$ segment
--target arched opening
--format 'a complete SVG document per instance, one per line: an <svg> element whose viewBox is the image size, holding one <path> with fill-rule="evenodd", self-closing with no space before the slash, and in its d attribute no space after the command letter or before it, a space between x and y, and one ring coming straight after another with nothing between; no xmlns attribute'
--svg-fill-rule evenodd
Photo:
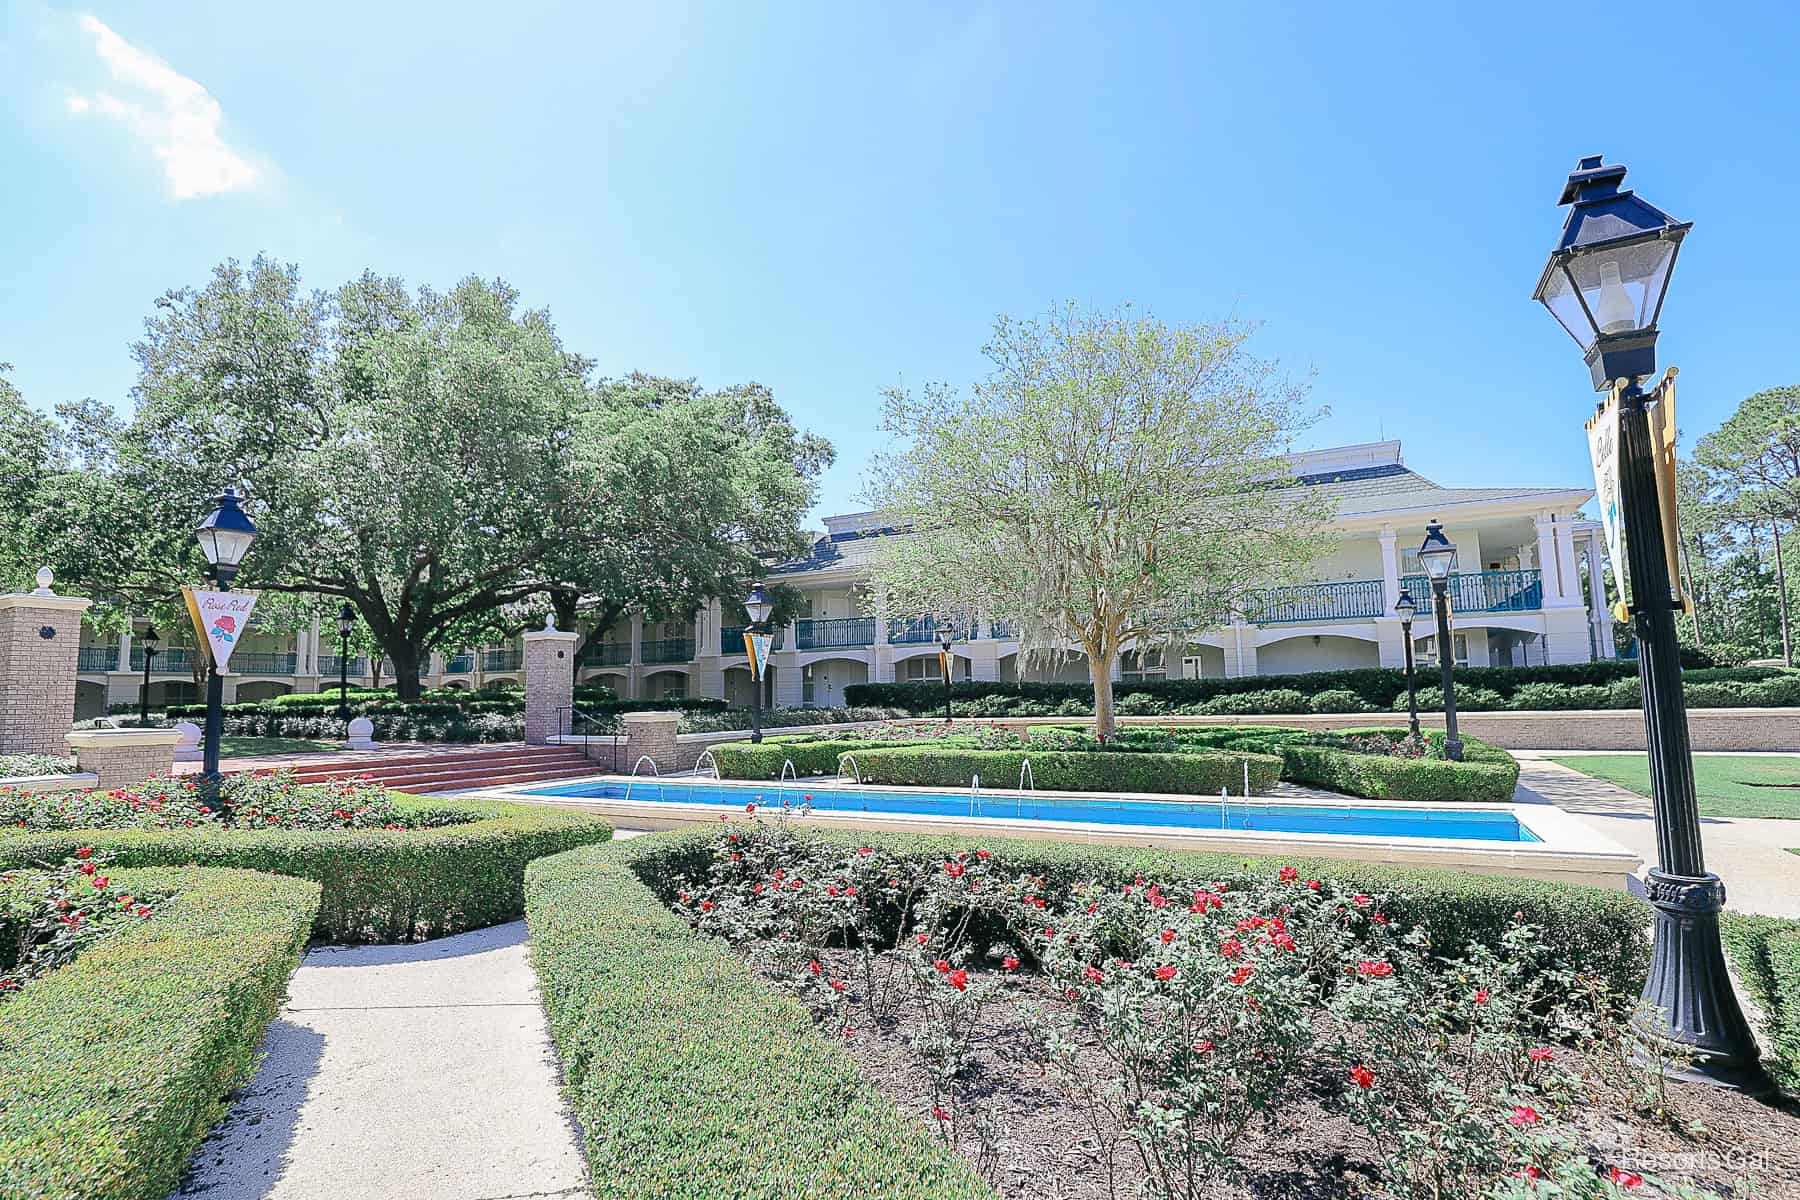
<svg viewBox="0 0 1800 1200"><path fill-rule="evenodd" d="M868 665L861 661L834 658L815 661L802 667L802 706L825 708L840 707L845 704L844 689L849 686L868 682ZM935 670L936 660L933 655L932 662Z"/></svg>
<svg viewBox="0 0 1800 1200"><path fill-rule="evenodd" d="M1337 635L1312 635L1300 634L1263 644L1257 648L1257 674L1262 675L1278 675L1378 667L1380 663L1378 642Z"/></svg>
<svg viewBox="0 0 1800 1200"><path fill-rule="evenodd" d="M626 675L610 671L587 671L580 680L581 684L608 688L620 699L628 696L628 679Z"/></svg>
<svg viewBox="0 0 1800 1200"><path fill-rule="evenodd" d="M239 684L236 690L236 702L248 703L268 700L278 696L289 694L294 689L288 684L272 681L253 681Z"/></svg>
<svg viewBox="0 0 1800 1200"><path fill-rule="evenodd" d="M1029 682L1087 683L1091 680L1087 658L1083 652L1073 651L1051 660L1041 660L1025 664L1022 669L1016 672L1016 678Z"/></svg>
<svg viewBox="0 0 1800 1200"><path fill-rule="evenodd" d="M732 667L725 670L722 677L723 697L729 705L735 708L747 708L751 706L753 693L753 685L748 667Z"/></svg>
<svg viewBox="0 0 1800 1200"><path fill-rule="evenodd" d="M467 680L458 679L447 682L443 685L444 690L464 692L469 690L470 686Z"/></svg>
<svg viewBox="0 0 1800 1200"><path fill-rule="evenodd" d="M107 711L107 685L91 681L77 680L74 719L80 721L105 716Z"/></svg>
<svg viewBox="0 0 1800 1200"><path fill-rule="evenodd" d="M644 677L644 699L661 700L677 700L687 697L688 680L685 672L667 671L658 671Z"/></svg>
<svg viewBox="0 0 1800 1200"><path fill-rule="evenodd" d="M161 680L152 682L148 690L149 708L160 709L173 705L195 704L200 702L199 688L190 680Z"/></svg>

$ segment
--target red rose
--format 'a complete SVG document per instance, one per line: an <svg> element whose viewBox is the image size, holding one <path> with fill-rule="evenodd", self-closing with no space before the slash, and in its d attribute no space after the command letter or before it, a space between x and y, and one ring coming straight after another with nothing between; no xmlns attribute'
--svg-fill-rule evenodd
<svg viewBox="0 0 1800 1200"><path fill-rule="evenodd" d="M1356 970L1358 974L1385 978L1393 975L1394 969L1392 965L1384 961L1362 961L1357 964Z"/></svg>
<svg viewBox="0 0 1800 1200"><path fill-rule="evenodd" d="M1242 954L1243 948L1241 942L1234 938L1229 938L1220 944L1220 954L1226 958L1235 958Z"/></svg>
<svg viewBox="0 0 1800 1200"><path fill-rule="evenodd" d="M1003 965L1006 970L1011 971L1016 970L1020 964L1020 959L1014 956L1007 956L1003 961Z"/></svg>
<svg viewBox="0 0 1800 1200"><path fill-rule="evenodd" d="M1084 975L1092 983L1098 984L1104 982L1104 973L1092 965L1089 965L1084 968Z"/></svg>
<svg viewBox="0 0 1800 1200"><path fill-rule="evenodd" d="M1541 1114L1533 1107L1529 1105L1515 1105L1512 1110L1512 1114L1509 1120L1514 1127L1523 1129L1537 1124L1541 1119Z"/></svg>
<svg viewBox="0 0 1800 1200"><path fill-rule="evenodd" d="M1623 1170L1615 1166L1609 1169L1609 1179L1617 1186L1624 1188L1635 1188L1640 1186L1643 1181L1641 1175Z"/></svg>
<svg viewBox="0 0 1800 1200"><path fill-rule="evenodd" d="M1154 972L1155 978L1159 981L1166 982L1171 980L1177 975L1177 968L1171 965L1166 965L1155 968Z"/></svg>
<svg viewBox="0 0 1800 1200"><path fill-rule="evenodd" d="M959 969L949 972L945 977L947 981L958 990L966 990L968 979L968 972L964 969Z"/></svg>
<svg viewBox="0 0 1800 1200"><path fill-rule="evenodd" d="M1236 985L1243 985L1254 973L1254 969L1248 966L1240 966L1235 970L1230 978L1230 982Z"/></svg>
<svg viewBox="0 0 1800 1200"><path fill-rule="evenodd" d="M809 968L812 974L816 976L822 974L822 964L815 960L809 963Z"/></svg>
<svg viewBox="0 0 1800 1200"><path fill-rule="evenodd" d="M710 912L714 906L710 900L705 900L699 905L702 912Z"/></svg>
<svg viewBox="0 0 1800 1200"><path fill-rule="evenodd" d="M91 856L94 852L92 847L80 847L75 852L77 859L85 859Z"/></svg>
<svg viewBox="0 0 1800 1200"><path fill-rule="evenodd" d="M1215 1047L1215 1043L1210 1039L1203 1039L1194 1044L1194 1050L1199 1053L1209 1053L1213 1051Z"/></svg>
<svg viewBox="0 0 1800 1200"><path fill-rule="evenodd" d="M1297 868L1290 866L1283 866L1278 873L1278 879L1284 883L1290 883L1295 881L1298 876Z"/></svg>
<svg viewBox="0 0 1800 1200"><path fill-rule="evenodd" d="M846 985L842 980L837 979L833 979L828 981L830 987L834 990L840 992L845 991Z"/></svg>
<svg viewBox="0 0 1800 1200"><path fill-rule="evenodd" d="M940 1106L934 1105L931 1110L931 1115L940 1122L948 1122L951 1118L951 1114Z"/></svg>
<svg viewBox="0 0 1800 1200"><path fill-rule="evenodd" d="M1489 991L1485 988L1476 990L1473 996L1473 1002L1478 1005L1482 1005L1488 1002L1490 995Z"/></svg>
<svg viewBox="0 0 1800 1200"><path fill-rule="evenodd" d="M1350 1080L1361 1089L1371 1088L1375 1079L1374 1073L1365 1064L1358 1064L1349 1071Z"/></svg>
<svg viewBox="0 0 1800 1200"><path fill-rule="evenodd" d="M1535 1047L1528 1052L1529 1059L1533 1062L1551 1062L1555 1056L1555 1051L1548 1047Z"/></svg>
<svg viewBox="0 0 1800 1200"><path fill-rule="evenodd" d="M1163 944L1169 944L1174 940L1175 934L1172 929L1164 929L1159 936Z"/></svg>

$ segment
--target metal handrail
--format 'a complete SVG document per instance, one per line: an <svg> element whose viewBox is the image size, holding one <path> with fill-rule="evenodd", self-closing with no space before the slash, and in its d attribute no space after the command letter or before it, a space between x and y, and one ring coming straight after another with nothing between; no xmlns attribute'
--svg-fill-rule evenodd
<svg viewBox="0 0 1800 1200"><path fill-rule="evenodd" d="M619 666L628 665L631 660L631 646L630 642L605 641L607 642L591 642L583 648L579 657L580 664L584 666Z"/></svg>
<svg viewBox="0 0 1800 1200"><path fill-rule="evenodd" d="M641 658L644 663L684 663L693 660L695 646L693 638L665 638L645 641L641 643Z"/></svg>
<svg viewBox="0 0 1800 1200"><path fill-rule="evenodd" d="M1377 579L1322 582L1283 588L1261 589L1244 593L1241 603L1246 619L1253 624L1267 625L1316 621L1370 618L1385 615L1386 609L1383 581Z"/></svg>
<svg viewBox="0 0 1800 1200"><path fill-rule="evenodd" d="M110 672L116 669L118 661L118 647L114 646L80 646L78 654L78 672Z"/></svg>
<svg viewBox="0 0 1800 1200"><path fill-rule="evenodd" d="M1538 568L1450 574L1446 582L1452 610L1459 613L1537 611L1543 607L1542 575ZM1423 606L1433 594L1428 576L1410 575L1402 578L1401 585Z"/></svg>
<svg viewBox="0 0 1800 1200"><path fill-rule="evenodd" d="M728 656L732 655L745 656L745 651L743 638L749 626L723 626L720 632L720 654ZM777 628L773 631L772 650L784 649L785 639L785 629Z"/></svg>
<svg viewBox="0 0 1800 1200"><path fill-rule="evenodd" d="M845 618L803 618L795 622L797 649L803 649L862 647L875 644L875 617L849 617Z"/></svg>

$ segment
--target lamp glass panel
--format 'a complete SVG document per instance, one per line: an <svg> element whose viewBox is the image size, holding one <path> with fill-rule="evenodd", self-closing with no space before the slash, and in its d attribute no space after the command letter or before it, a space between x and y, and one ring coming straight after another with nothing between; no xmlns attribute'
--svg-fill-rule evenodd
<svg viewBox="0 0 1800 1200"><path fill-rule="evenodd" d="M1666 285L1676 246L1674 241L1659 238L1616 247L1599 246L1573 256L1566 264L1603 333L1623 333L1646 328L1657 313L1658 301Z"/></svg>
<svg viewBox="0 0 1800 1200"><path fill-rule="evenodd" d="M1558 265L1552 272L1549 283L1544 292L1543 303L1564 328L1585 350L1595 340L1595 331L1568 276Z"/></svg>
<svg viewBox="0 0 1800 1200"><path fill-rule="evenodd" d="M251 531L208 526L196 531L196 536L209 562L215 565L234 567L239 565L256 538L256 534Z"/></svg>

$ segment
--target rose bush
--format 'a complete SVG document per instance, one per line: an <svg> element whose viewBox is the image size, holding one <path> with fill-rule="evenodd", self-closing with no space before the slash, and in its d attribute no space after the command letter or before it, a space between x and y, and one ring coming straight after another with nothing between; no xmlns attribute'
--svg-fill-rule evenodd
<svg viewBox="0 0 1800 1200"><path fill-rule="evenodd" d="M995 1117L967 1060L997 999L1030 1000L1031 1054L1082 1113L1103 1163L1133 1162L1150 1195L1187 1200L1212 1195L1219 1180L1245 1176L1244 1130L1302 1102L1321 1104L1365 1130L1381 1155L1375 1193L1405 1200L1457 1196L1510 1197L1543 1181L1544 1195L1637 1195L1630 1163L1592 1162L1580 1122L1588 1113L1633 1110L1654 1120L1670 1117L1664 1060L1631 1033L1630 1004L1602 975L1574 969L1537 926L1517 918L1495 944L1439 942L1425 923L1400 920L1390 899L1309 876L1294 866L1223 876L1054 881L981 848L957 849L934 859L798 833L778 818L770 825L729 828L712 840L704 863L681 880L672 904L699 932L727 938L760 973L810 1006L823 1031L845 1038L903 1012L932 1087L930 1125L986 1171L995 1159Z"/></svg>
<svg viewBox="0 0 1800 1200"><path fill-rule="evenodd" d="M0 1003L13 998L32 982L69 963L88 948L149 917L160 897L118 884L110 874L110 858L82 846L55 868L37 871L0 873L0 887L6 893L0 914Z"/></svg>
<svg viewBox="0 0 1800 1200"><path fill-rule="evenodd" d="M216 814L200 804L196 778L154 778L127 788L45 792L0 787L0 826L31 830L224 828L245 829L400 829L414 826L414 815L400 811L386 788L365 778L299 785L290 772L242 773L227 776L219 792L224 809Z"/></svg>

